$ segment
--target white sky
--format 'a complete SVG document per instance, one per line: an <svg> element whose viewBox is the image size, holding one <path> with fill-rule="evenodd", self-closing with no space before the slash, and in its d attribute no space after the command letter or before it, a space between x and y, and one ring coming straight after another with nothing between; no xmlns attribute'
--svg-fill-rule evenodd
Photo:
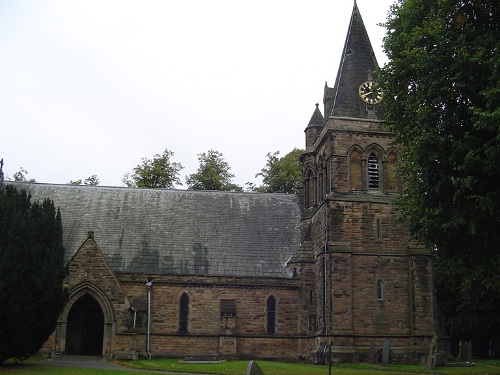
<svg viewBox="0 0 500 375"><path fill-rule="evenodd" d="M168 149L174 152L173 161L182 163L182 188L187 188L184 177L198 170L198 154L212 149L221 152L235 175L233 182L242 186L248 181L261 184L255 176L266 163L268 152L280 151L282 157L294 148L305 148L304 131L318 101L322 105L324 83L334 84L354 0L133 0L0 0L0 158L4 158L4 173L10 177L22 167L29 172L27 177L46 183L66 183L96 174L101 181L101 186L121 186L122 174L131 171L144 157L150 159ZM387 62L381 47L384 29L377 24L384 22L392 0L357 0L380 66Z"/></svg>

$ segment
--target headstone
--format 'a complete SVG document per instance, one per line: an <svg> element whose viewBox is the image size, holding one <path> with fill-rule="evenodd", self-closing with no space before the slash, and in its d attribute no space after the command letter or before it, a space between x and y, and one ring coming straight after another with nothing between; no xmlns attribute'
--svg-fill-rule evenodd
<svg viewBox="0 0 500 375"><path fill-rule="evenodd" d="M461 339L459 342L459 349L458 358L461 359L462 359L462 346L463 344Z"/></svg>
<svg viewBox="0 0 500 375"><path fill-rule="evenodd" d="M391 343L390 339L385 339L384 341L382 357L382 366L388 366L390 350L390 343Z"/></svg>
<svg viewBox="0 0 500 375"><path fill-rule="evenodd" d="M247 368L245 374L246 375L264 375L264 374L261 369L257 364L255 361L252 360L248 363Z"/></svg>
<svg viewBox="0 0 500 375"><path fill-rule="evenodd" d="M472 343L470 340L467 344L466 360L468 361L472 360Z"/></svg>
<svg viewBox="0 0 500 375"><path fill-rule="evenodd" d="M468 347L468 343L467 342L463 342L461 347L460 360L467 360Z"/></svg>
<svg viewBox="0 0 500 375"><path fill-rule="evenodd" d="M375 353L376 355L375 347L375 343L372 342L370 345L369 360L369 364L374 364L375 362Z"/></svg>
<svg viewBox="0 0 500 375"><path fill-rule="evenodd" d="M434 335L432 339L430 344L429 353L427 358L426 367L427 370L431 370L433 369L435 364L434 359L436 353L436 349L437 345L436 346L437 340L436 335Z"/></svg>

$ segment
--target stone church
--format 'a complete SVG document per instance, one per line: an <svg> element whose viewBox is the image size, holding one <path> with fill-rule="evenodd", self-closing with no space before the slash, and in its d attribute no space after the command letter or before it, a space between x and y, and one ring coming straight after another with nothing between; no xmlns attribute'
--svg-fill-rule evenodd
<svg viewBox="0 0 500 375"><path fill-rule="evenodd" d="M387 338L391 340L391 354L394 361L416 362L427 353L435 328L435 304L431 253L410 239L408 228L400 222L392 204L400 187L397 176L398 152L392 145L394 138L381 127L383 91L375 84L377 62L358 8L355 3L335 84L324 88L323 113L317 105L305 130L305 151L302 155L303 186L297 195L172 190L37 184L25 184L34 200L50 197L61 210L63 222L63 240L67 252L69 273L65 281L69 298L52 335L44 345L45 350L61 354L97 355L110 358L208 357L323 361L330 344L334 361L367 361L372 342L378 350Z"/></svg>

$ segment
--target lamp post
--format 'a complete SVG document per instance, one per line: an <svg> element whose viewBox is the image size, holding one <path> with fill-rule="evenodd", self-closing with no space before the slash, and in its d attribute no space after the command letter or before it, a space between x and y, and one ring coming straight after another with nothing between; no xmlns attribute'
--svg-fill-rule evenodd
<svg viewBox="0 0 500 375"><path fill-rule="evenodd" d="M147 291L147 333L146 350L148 357L148 359L151 359L150 346L150 331L151 311L151 289L153 281L152 279L148 279L146 283Z"/></svg>

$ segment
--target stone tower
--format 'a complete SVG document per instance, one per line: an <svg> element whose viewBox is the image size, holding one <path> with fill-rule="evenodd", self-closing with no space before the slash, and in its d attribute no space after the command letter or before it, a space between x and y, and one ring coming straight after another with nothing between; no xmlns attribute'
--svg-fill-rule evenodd
<svg viewBox="0 0 500 375"><path fill-rule="evenodd" d="M301 202L302 208L302 237L301 248L292 261L301 280L301 299L302 307L301 330L307 333L309 353L313 362L325 361L326 345L331 344L334 361L367 361L372 343L377 350L383 346L384 340L391 339L391 355L394 361L414 362L427 353L434 331L434 314L435 308L431 253L410 239L408 228L398 220L399 215L392 204L400 188L396 172L399 154L392 144L394 137L382 128L383 113L379 105L383 99L383 90L376 85L377 62L359 10L355 2L334 88L324 85L324 117L318 104L305 130L306 148L301 158L304 183Z"/></svg>

